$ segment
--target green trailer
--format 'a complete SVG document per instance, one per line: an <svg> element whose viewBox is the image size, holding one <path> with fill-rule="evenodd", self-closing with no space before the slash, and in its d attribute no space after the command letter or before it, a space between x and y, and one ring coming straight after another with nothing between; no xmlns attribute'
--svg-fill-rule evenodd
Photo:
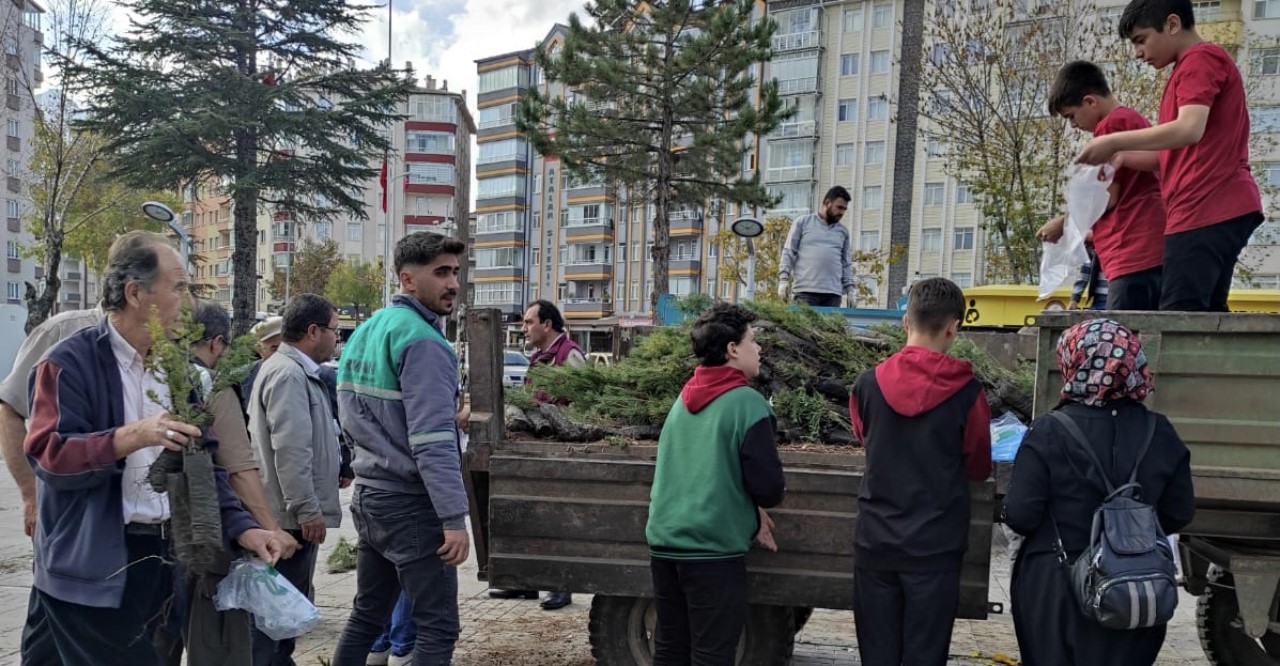
<svg viewBox="0 0 1280 666"><path fill-rule="evenodd" d="M1280 629L1277 625L1277 583L1280 579L1280 315L1134 315L1120 318L1142 333L1158 383L1152 406L1167 414L1192 449L1198 516L1179 541L1188 590L1200 596L1201 637L1211 661L1227 666L1280 666ZM593 594L589 632L595 658L601 665L639 666L652 664L653 615L644 530L655 447L509 440L502 428L500 317L496 311L474 310L468 313L472 360L472 443L465 459L481 578L500 588L562 589ZM783 452L789 495L776 511L780 553L752 552L748 558L751 609L739 652L740 666L786 664L796 635L813 608L851 608L852 537L863 456L852 449L847 453ZM987 602L992 528L1008 465L992 481L973 485L970 543L962 579L961 617L979 619L1003 609ZM1061 330L1089 315L1065 312L1040 318L1036 392L1036 413L1048 412L1059 390L1055 345Z"/></svg>

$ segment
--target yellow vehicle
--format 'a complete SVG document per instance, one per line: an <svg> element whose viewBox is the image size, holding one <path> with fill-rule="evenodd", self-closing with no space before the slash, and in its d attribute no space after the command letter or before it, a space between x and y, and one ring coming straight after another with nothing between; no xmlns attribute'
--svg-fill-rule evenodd
<svg viewBox="0 0 1280 666"><path fill-rule="evenodd" d="M1035 285L988 285L965 289L966 305L965 326L972 328L1019 328L1033 323L1033 317L1046 311L1065 310L1069 304L1071 292L1069 287L1061 288L1045 301L1037 301L1038 289ZM1228 306L1234 312L1280 313L1280 290L1235 289L1231 293Z"/></svg>

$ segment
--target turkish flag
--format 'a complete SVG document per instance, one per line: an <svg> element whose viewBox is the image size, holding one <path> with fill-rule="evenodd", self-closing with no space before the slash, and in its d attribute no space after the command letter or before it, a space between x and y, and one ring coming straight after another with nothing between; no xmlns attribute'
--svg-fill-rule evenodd
<svg viewBox="0 0 1280 666"><path fill-rule="evenodd" d="M380 178L380 183L382 190L382 198L381 202L382 210L385 214L387 211L388 193L388 163L385 157L382 163Z"/></svg>

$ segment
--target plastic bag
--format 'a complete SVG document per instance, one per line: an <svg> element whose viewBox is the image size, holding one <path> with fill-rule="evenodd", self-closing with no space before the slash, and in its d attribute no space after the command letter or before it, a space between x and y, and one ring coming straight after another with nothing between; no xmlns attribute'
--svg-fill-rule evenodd
<svg viewBox="0 0 1280 666"><path fill-rule="evenodd" d="M1017 417L1010 413L1006 413L990 423L992 460L998 462L1012 462L1015 458L1018 450L1028 428L1019 421Z"/></svg>
<svg viewBox="0 0 1280 666"><path fill-rule="evenodd" d="M316 607L283 576L272 567L259 560L251 558L241 558L234 562L227 577L219 584L214 599L215 607L220 611L240 609L252 614L257 628L273 640L282 640L297 637L309 631L319 623L320 615Z"/></svg>
<svg viewBox="0 0 1280 666"><path fill-rule="evenodd" d="M1056 243L1044 243L1043 248L1039 292L1039 300L1047 299L1074 275L1078 274L1080 267L1089 262L1089 256L1085 246L1085 237L1105 211L1109 198L1108 189L1114 177L1114 169L1109 165L1088 167L1075 167L1069 179L1065 190L1067 217L1062 238ZM1104 179L1099 180L1100 169Z"/></svg>

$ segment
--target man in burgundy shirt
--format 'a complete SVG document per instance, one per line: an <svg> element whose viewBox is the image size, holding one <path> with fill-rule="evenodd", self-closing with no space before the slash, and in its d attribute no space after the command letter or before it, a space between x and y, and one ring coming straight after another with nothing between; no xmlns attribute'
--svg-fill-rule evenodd
<svg viewBox="0 0 1280 666"><path fill-rule="evenodd" d="M1121 18L1118 32L1133 44L1135 56L1159 70L1173 64L1160 104L1158 126L1097 136L1087 144L1077 160L1086 164L1114 163L1117 167L1159 172L1167 219L1164 253L1165 267L1160 310L1228 312L1227 302L1236 263L1249 238L1263 220L1260 192L1249 168L1248 144L1250 127L1242 79L1235 61L1221 46L1205 41L1196 33L1191 0L1131 0Z"/></svg>

